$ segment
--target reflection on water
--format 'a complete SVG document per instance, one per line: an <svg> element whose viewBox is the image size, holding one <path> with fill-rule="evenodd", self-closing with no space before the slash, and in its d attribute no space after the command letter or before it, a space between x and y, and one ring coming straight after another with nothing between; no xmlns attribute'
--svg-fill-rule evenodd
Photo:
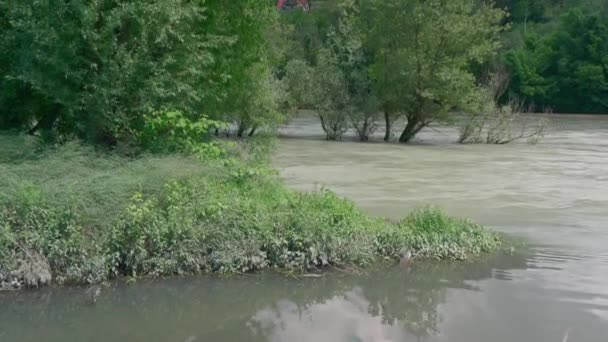
<svg viewBox="0 0 608 342"><path fill-rule="evenodd" d="M296 137L320 136L317 122L304 118L281 130L293 138L281 140L275 161L289 184L295 188L309 190L324 185L352 199L372 214L400 218L414 207L428 203L438 204L452 214L469 217L500 230L529 240L532 248L524 255L498 255L491 259L472 263L434 264L415 262L410 269L384 269L361 275L328 274L319 279L296 279L273 275L257 275L228 278L207 277L148 282L142 281L133 286L116 284L104 289L96 305L88 305L84 289L48 289L32 292L0 294L0 341L51 342L164 341L186 342L209 341L346 341L514 342L533 341L590 341L606 342L608 335L608 117L575 118L562 116L553 120L554 125L544 144L537 146L518 144L507 146L462 146L446 143L454 140L453 129L422 132L418 145L333 143Z"/></svg>
<svg viewBox="0 0 608 342"><path fill-rule="evenodd" d="M268 336L269 341L313 342L320 341L368 341L373 342L396 341L403 341L408 337L407 330L403 328L403 323L399 321L391 323L383 321L381 315L370 315L368 311L372 305L366 298L361 288L356 288L343 295L331 298L321 303L310 304L302 308L288 300L280 301L274 306L257 312L252 321L258 324L263 334Z"/></svg>
<svg viewBox="0 0 608 342"><path fill-rule="evenodd" d="M282 139L275 162L290 185L300 190L312 190L325 186L355 201L370 213L399 219L416 206L428 204L438 205L454 215L469 217L507 233L523 237L532 244L532 256L527 260L526 269L506 275L496 271L493 279L480 284L483 295L466 291L452 291L439 311L444 313L438 340L461 341L561 341L567 329L571 329L570 341L606 341L608 334L608 179L608 116L578 116L556 115L551 120L551 127L543 144L535 146L520 143L506 146L471 145L465 146L454 144L458 133L449 128L422 131L415 145L340 143L323 142L320 138L318 123L309 117L302 117L280 131L291 139Z"/></svg>
<svg viewBox="0 0 608 342"><path fill-rule="evenodd" d="M459 290L479 292L476 282L501 274L508 275L513 269L525 267L526 261L524 256L501 255L491 260L466 264L414 264L411 269L393 268L379 270L363 275L326 274L322 279L290 279L274 275L255 275L223 279L213 277L177 279L147 283L141 282L131 286L117 284L104 290L96 305L88 305L84 289L47 289L37 292L0 295L0 341L7 341L218 341L414 341L438 334L441 316L437 308L445 302L449 292Z"/></svg>
<svg viewBox="0 0 608 342"><path fill-rule="evenodd" d="M503 256L483 263L434 265L426 263L415 265L410 270L392 269L362 277L353 278L345 290L325 300L299 304L291 300L281 300L258 311L249 323L255 333L265 337L265 341L367 341L371 342L400 341L417 341L437 337L440 332L439 326L442 320L438 307L444 304L450 291L481 291L476 284L480 280L493 277L497 274L509 275L513 269L525 267L525 259L521 256Z"/></svg>

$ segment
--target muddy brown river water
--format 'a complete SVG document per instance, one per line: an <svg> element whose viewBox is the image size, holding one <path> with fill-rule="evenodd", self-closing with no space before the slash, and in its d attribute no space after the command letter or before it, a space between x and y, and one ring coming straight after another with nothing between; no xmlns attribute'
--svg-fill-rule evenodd
<svg viewBox="0 0 608 342"><path fill-rule="evenodd" d="M331 274L319 279L293 279L270 274L228 278L204 277L139 283L129 286L118 283L104 289L96 305L89 305L83 289L53 289L0 295L0 342L160 341L183 342L206 341L343 341L347 342L428 341L473 342L608 341L608 116L555 116L543 144L533 146L521 143L499 146L452 144L456 134L451 128L423 131L414 145L321 141L317 122L309 117L299 118L280 130L282 135L274 161L289 185L300 190L314 190L324 186L357 202L368 213L398 219L417 206L434 204L457 216L469 217L492 228L526 240L531 247L524 253L497 256L480 262L428 264L415 262L411 269L380 270L358 275Z"/></svg>

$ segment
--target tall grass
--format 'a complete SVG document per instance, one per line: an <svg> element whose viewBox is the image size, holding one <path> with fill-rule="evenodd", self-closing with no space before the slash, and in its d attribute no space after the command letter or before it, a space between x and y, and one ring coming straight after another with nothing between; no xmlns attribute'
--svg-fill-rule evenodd
<svg viewBox="0 0 608 342"><path fill-rule="evenodd" d="M39 148L32 138L19 137L13 141L5 136L0 135L0 153L4 158L0 159L0 202L7 203L19 198L30 201L45 200L59 206L75 206L88 228L109 227L112 218L116 218L124 209L135 191L150 195L160 191L168 180L177 180L200 176L219 171L215 168L207 167L195 158L176 155L164 156L141 156L137 158L127 158L105 152L99 152L90 147L75 143L71 143L58 147Z"/></svg>
<svg viewBox="0 0 608 342"><path fill-rule="evenodd" d="M385 260L396 260L407 250L417 258L463 259L496 249L501 243L496 235L469 221L451 218L432 208L419 209L397 224L382 219L368 216L350 202L328 191L301 193L289 190L259 156L267 155L267 144L251 145L243 149L242 158L213 162L203 162L195 158L180 155L127 157L97 151L74 143L32 152L33 143L27 139L2 137L3 149L13 151L10 158L3 158L0 165L0 277L13 273L32 255L40 255L47 260L55 282L90 283L118 276L159 276L208 272L246 272L268 269L310 270L329 266L365 266Z"/></svg>

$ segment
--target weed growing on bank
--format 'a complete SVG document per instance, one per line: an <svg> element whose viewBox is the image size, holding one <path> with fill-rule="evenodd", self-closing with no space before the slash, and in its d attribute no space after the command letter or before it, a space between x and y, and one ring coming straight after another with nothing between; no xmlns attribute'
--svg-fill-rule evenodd
<svg viewBox="0 0 608 342"><path fill-rule="evenodd" d="M311 193L300 193L287 188L267 163L269 142L262 141L244 145L233 144L227 150L234 157L211 160L177 154L143 155L133 158L98 151L73 143L26 154L20 159L17 146L10 146L13 157L0 161L0 277L3 288L26 285L95 283L116 277L154 277L186 274L251 272L267 269L308 271L329 266L367 266L387 260L396 260L407 250L417 258L462 260L495 250L501 244L498 236L471 222L446 216L436 208L424 208L415 211L398 223L366 215L351 202L327 190ZM2 145L28 141L2 138Z"/></svg>

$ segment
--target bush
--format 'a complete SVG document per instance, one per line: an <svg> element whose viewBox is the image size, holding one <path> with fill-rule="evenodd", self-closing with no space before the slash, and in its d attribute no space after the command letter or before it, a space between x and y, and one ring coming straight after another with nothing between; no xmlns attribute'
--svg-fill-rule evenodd
<svg viewBox="0 0 608 342"><path fill-rule="evenodd" d="M91 263L97 256L98 250L94 240L88 240L80 223L74 211L67 207L54 207L45 202L30 198L17 199L11 204L3 204L0 208L0 273L5 275L17 273L22 279L33 278L45 279L43 275L49 267L57 283L70 282L92 282L100 279L98 275L91 273ZM29 270L26 274L22 273L25 266ZM49 264L45 267L35 266L42 264ZM37 281L29 285L37 285Z"/></svg>
<svg viewBox="0 0 608 342"><path fill-rule="evenodd" d="M204 159L207 158L217 159L223 155L222 149L214 142L210 142L210 130L217 129L226 126L219 121L211 120L204 116L201 116L195 120L191 120L185 116L183 112L176 110L166 110L164 111L154 111L144 117L144 127L138 135L139 143L144 150L156 153L179 153L194 154Z"/></svg>
<svg viewBox="0 0 608 342"><path fill-rule="evenodd" d="M224 161L201 161L191 157L161 156L132 159L104 154L73 144L41 152L34 158L0 164L2 186L8 190L0 198L0 274L20 277L15 271L28 260L47 260L55 283L91 283L118 276L161 276L215 272L226 273L255 271L265 269L311 270L329 266L365 266L387 259L396 259L407 250L418 258L463 259L493 250L500 244L495 235L470 222L447 217L436 209L427 208L415 212L398 224L366 215L350 202L326 190L314 193L299 193L288 189L267 166L263 156L267 154L266 141L255 141L241 150L242 157ZM41 255L35 259L28 255Z"/></svg>
<svg viewBox="0 0 608 342"><path fill-rule="evenodd" d="M427 208L416 210L400 223L401 226L411 231L410 247L417 255L429 258L438 259L449 259L464 260L470 255L477 255L490 252L498 248L500 244L498 237L487 233L483 227L467 220L450 217L446 215L436 208Z"/></svg>
<svg viewBox="0 0 608 342"><path fill-rule="evenodd" d="M244 272L270 268L293 269L304 271L331 265L348 265L365 266L384 258L396 258L405 250L410 250L415 256L426 258L463 260L469 256L489 252L498 247L499 240L479 226L469 222L448 217L436 209L429 208L416 211L399 224L394 224L365 215L351 203L326 190L319 193L301 194L290 191L274 180L256 179L244 186L231 181L215 182L191 179L185 182L175 183L167 187L167 191L155 199L145 200L138 195L114 228L110 244L117 259L117 274L134 273L159 275L188 273L201 271L224 272Z"/></svg>
<svg viewBox="0 0 608 342"><path fill-rule="evenodd" d="M490 144L506 144L516 141L525 139L532 144L537 144L543 139L548 120L543 118L531 120L527 117L534 111L532 107L526 108L523 101L512 99L502 106L499 102L509 84L509 75L503 72L489 74L484 86L480 89L479 98L479 107L478 111L465 114L460 123L458 143L465 144L485 143ZM551 113L550 109L546 108L544 113Z"/></svg>

